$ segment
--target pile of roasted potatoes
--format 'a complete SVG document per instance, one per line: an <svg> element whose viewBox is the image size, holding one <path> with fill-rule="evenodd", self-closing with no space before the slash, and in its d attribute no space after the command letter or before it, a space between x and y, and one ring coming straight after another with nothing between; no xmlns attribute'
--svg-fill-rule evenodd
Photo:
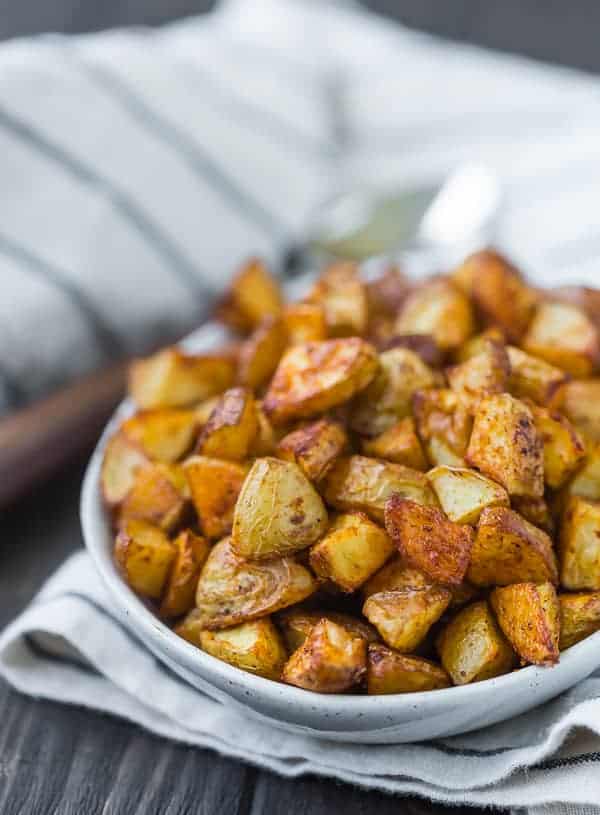
<svg viewBox="0 0 600 815"><path fill-rule="evenodd" d="M125 580L178 635L209 654L246 671L313 691L385 694L430 690L488 679L527 664L554 665L561 652L600 628L600 292L580 287L550 290L535 289L505 258L490 250L472 255L449 274L412 282L394 267L367 281L352 263L327 267L302 302L285 303L278 284L259 260L241 268L216 312L235 338L227 348L193 355L173 346L131 365L130 394L137 408L106 444L101 478L104 498L116 532L114 557Z"/></svg>

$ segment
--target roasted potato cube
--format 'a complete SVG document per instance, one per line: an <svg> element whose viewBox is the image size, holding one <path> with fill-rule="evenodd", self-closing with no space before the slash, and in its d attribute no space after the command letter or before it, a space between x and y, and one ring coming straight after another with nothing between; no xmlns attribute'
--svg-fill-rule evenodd
<svg viewBox="0 0 600 815"><path fill-rule="evenodd" d="M503 486L511 496L541 497L544 492L544 465L542 441L536 429L531 409L524 403L507 394L491 395L481 400L475 414L473 429L466 456L466 461Z"/></svg>
<svg viewBox="0 0 600 815"><path fill-rule="evenodd" d="M431 387L436 383L435 374L421 359L415 352L402 348L395 348L379 355L380 369L374 379L356 399L353 406L350 423L352 428L362 434L370 436L378 435L391 427L399 420L410 415L413 395L420 389Z"/></svg>
<svg viewBox="0 0 600 815"><path fill-rule="evenodd" d="M363 614L376 628L384 641L391 647L405 653L414 651L424 639L432 625L437 621L449 606L451 595L449 590L441 586L430 586L422 588L407 587L399 590L379 592L369 596L363 605Z"/></svg>
<svg viewBox="0 0 600 815"><path fill-rule="evenodd" d="M568 497L572 495L578 496L592 501L596 501L600 500L600 443L595 443L591 442L586 445L587 456L582 466L568 484L562 491Z"/></svg>
<svg viewBox="0 0 600 815"><path fill-rule="evenodd" d="M136 473L133 485L121 504L119 511L119 524L128 519L136 519L148 521L167 532L173 531L183 520L188 504L187 485L181 469L178 465L156 464L151 463L145 466Z"/></svg>
<svg viewBox="0 0 600 815"><path fill-rule="evenodd" d="M396 555L392 558L362 586L362 593L365 599L374 593L394 591L407 588L427 588L436 584L418 570L407 565L400 556Z"/></svg>
<svg viewBox="0 0 600 815"><path fill-rule="evenodd" d="M227 537L213 547L201 572L196 591L197 623L199 627L212 630L228 627L269 614L303 600L316 590L317 584L310 572L292 559L284 557L263 562L245 561L238 557Z"/></svg>
<svg viewBox="0 0 600 815"><path fill-rule="evenodd" d="M253 389L261 388L271 377L278 365L287 345L287 334L283 320L279 317L266 317L242 345L239 353L237 379L239 383Z"/></svg>
<svg viewBox="0 0 600 815"><path fill-rule="evenodd" d="M279 458L296 464L311 481L318 481L323 477L333 464L336 459L344 452L348 445L348 438L342 424L329 419L323 419L304 426L284 436L277 446L276 454Z"/></svg>
<svg viewBox="0 0 600 815"><path fill-rule="evenodd" d="M203 401L194 407L194 413L197 423L199 429L202 429L208 421L215 407L219 404L221 397L219 394Z"/></svg>
<svg viewBox="0 0 600 815"><path fill-rule="evenodd" d="M317 576L331 580L347 592L352 592L376 572L394 552L394 547L386 532L370 520L364 513L356 512L339 515L333 522L324 538L312 547L310 554L310 566Z"/></svg>
<svg viewBox="0 0 600 815"><path fill-rule="evenodd" d="M418 470L426 470L428 465L418 436L416 432L416 426L413 417L406 417L393 425L387 430L372 439L363 439L362 444L362 450L366 456L380 458Z"/></svg>
<svg viewBox="0 0 600 815"><path fill-rule="evenodd" d="M564 387L569 380L569 375L564 371L513 346L507 346L507 352L510 364L510 375L507 388L516 398L530 399L539 404L552 407L560 407L564 394Z"/></svg>
<svg viewBox="0 0 600 815"><path fill-rule="evenodd" d="M366 289L370 320L379 317L395 317L411 289L411 284L407 278L397 266L390 265L381 274L366 283Z"/></svg>
<svg viewBox="0 0 600 815"><path fill-rule="evenodd" d="M292 655L284 667L282 677L284 682L303 688L324 693L342 692L353 687L362 681L366 673L366 658L367 642L363 637L354 635L346 628L323 617L311 630L302 645Z"/></svg>
<svg viewBox="0 0 600 815"><path fill-rule="evenodd" d="M242 670L273 680L279 680L287 658L287 654L279 633L270 618L262 618L222 630L204 630L200 632L200 647L209 654Z"/></svg>
<svg viewBox="0 0 600 815"><path fill-rule="evenodd" d="M160 410L143 411L136 414L124 422L121 429L124 434L142 449L149 459L166 463L175 463L189 451L194 441L198 427L198 420L194 411L178 409L164 409Z"/></svg>
<svg viewBox="0 0 600 815"><path fill-rule="evenodd" d="M442 631L436 642L438 652L443 666L450 676L455 685L462 685L491 678L508 672L515 666L516 658L513 650L498 626L486 601L480 601L470 605L458 612Z"/></svg>
<svg viewBox="0 0 600 815"><path fill-rule="evenodd" d="M247 456L252 443L258 433L258 420L254 397L248 389L239 387L227 390L222 396L212 412L199 438L196 452L202 456L211 457L234 461L243 461Z"/></svg>
<svg viewBox="0 0 600 815"><path fill-rule="evenodd" d="M559 604L554 586L548 582L540 584L528 582L515 584L495 589L491 592L490 601L501 629L520 658L522 664L531 663L538 665L554 665L559 659L559 637L560 617Z"/></svg>
<svg viewBox="0 0 600 815"><path fill-rule="evenodd" d="M552 543L548 535L524 519L514 511L503 507L485 508L481 514L467 574L468 581L477 586L507 585L525 581L558 583L558 571Z"/></svg>
<svg viewBox="0 0 600 815"><path fill-rule="evenodd" d="M232 532L232 546L239 556L255 559L264 559L291 553L307 547L316 542L326 532L328 520L327 512L320 496L298 466L271 456L255 460L241 490L235 509Z"/></svg>
<svg viewBox="0 0 600 815"><path fill-rule="evenodd" d="M378 369L378 359L375 349L369 344L357 337L308 343L290 348L284 355L272 380L263 404L264 411L273 423L281 424L294 419L310 417L328 410L348 400L370 383Z"/></svg>
<svg viewBox="0 0 600 815"><path fill-rule="evenodd" d="M460 525L448 520L442 511L434 507L421 505L413 501L404 499L401 495L393 495L385 504L385 522L388 533L402 555L408 563L421 571L433 580L444 584L457 585L463 581L469 564L470 555L475 535L473 529L467 525Z"/></svg>
<svg viewBox="0 0 600 815"><path fill-rule="evenodd" d="M257 326L266 316L279 315L282 308L282 297L279 285L275 278L271 275L263 262L257 259L251 259L244 264L234 278L226 295L217 308L217 315L221 320L235 329L242 331L247 331Z"/></svg>
<svg viewBox="0 0 600 815"><path fill-rule="evenodd" d="M353 635L363 637L368 643L379 642L379 635L373 626L363 620L348 614L334 611L308 610L292 608L279 613L277 621L290 652L297 650L304 642L311 629L323 618L327 619L345 628Z"/></svg>
<svg viewBox="0 0 600 815"><path fill-rule="evenodd" d="M526 330L532 317L538 299L536 293L526 285L518 271L504 258L493 250L483 250L468 257L453 274L454 283L472 299L478 319L486 326L495 326L500 328L509 340L518 341Z"/></svg>
<svg viewBox="0 0 600 815"><path fill-rule="evenodd" d="M600 629L600 592L584 592L571 594L562 594L558 597L560 608L560 638L559 645L560 651L568 648L586 638Z"/></svg>
<svg viewBox="0 0 600 815"><path fill-rule="evenodd" d="M416 392L413 399L413 410L418 432L432 464L465 467L464 459L471 435L473 423L469 402L449 389L431 389Z"/></svg>
<svg viewBox="0 0 600 815"><path fill-rule="evenodd" d="M442 508L451 521L461 524L477 524L481 513L486 507L501 506L510 507L509 496L504 488L495 482L470 469L444 466L439 466L428 472L427 477L435 492Z"/></svg>
<svg viewBox="0 0 600 815"><path fill-rule="evenodd" d="M341 262L334 264L327 268L317 281L306 299L310 303L321 305L324 311L328 335L332 337L345 337L357 335L362 335L366 332L368 320L368 304L365 286L361 280L356 266L351 263Z"/></svg>
<svg viewBox="0 0 600 815"><path fill-rule="evenodd" d="M597 327L600 327L600 290L596 288L581 286L563 286L554 289L548 290L545 293L550 300L571 304L578 307L587 314L587 315Z"/></svg>
<svg viewBox="0 0 600 815"><path fill-rule="evenodd" d="M545 498L513 497L512 502L512 508L520 515L535 526L543 530L552 536L555 530L554 519Z"/></svg>
<svg viewBox="0 0 600 815"><path fill-rule="evenodd" d="M373 644L368 647L367 664L367 689L369 694L386 694L420 692L439 689L449 687L451 683L448 675L444 669L429 660L418 657L403 655L381 644Z"/></svg>
<svg viewBox="0 0 600 815"><path fill-rule="evenodd" d="M490 341L482 352L459 364L451 367L446 370L447 379L451 389L459 393L464 392L467 396L477 398L506 391L510 373L510 364L507 352L504 345Z"/></svg>
<svg viewBox="0 0 600 815"><path fill-rule="evenodd" d="M240 491L249 469L244 465L219 459L202 456L193 456L184 462L183 467L202 532L211 540L218 539L231 532L234 510Z"/></svg>
<svg viewBox="0 0 600 815"><path fill-rule="evenodd" d="M395 326L396 334L424 334L431 335L441 350L445 351L459 347L470 337L474 330L474 320L470 302L460 290L446 280L435 280L420 286L410 293L401 307Z"/></svg>
<svg viewBox="0 0 600 815"><path fill-rule="evenodd" d="M590 376L597 367L600 356L600 342L596 327L583 311L574 306L562 303L544 302L539 306L523 340L523 349L533 355L537 356L579 378Z"/></svg>
<svg viewBox="0 0 600 815"><path fill-rule="evenodd" d="M568 503L562 520L559 543L560 575L561 584L569 590L600 589L600 504L591 502L578 497L572 497Z"/></svg>
<svg viewBox="0 0 600 815"><path fill-rule="evenodd" d="M150 357L134 361L130 367L129 384L129 392L139 407L145 409L176 407L184 407L208 398L223 391L232 384L235 373L235 361L231 354L223 353L189 355L174 347L165 349Z"/></svg>
<svg viewBox="0 0 600 815"><path fill-rule="evenodd" d="M320 305L312 303L295 303L285 307L283 313L283 320L289 344L296 345L316 341L321 341L327 339L327 328L324 309Z"/></svg>
<svg viewBox="0 0 600 815"><path fill-rule="evenodd" d="M581 464L585 457L585 448L582 438L568 420L559 413L533 405L532 410L536 429L543 443L544 469L544 476L546 484L553 489L557 489L562 486Z"/></svg>
<svg viewBox="0 0 600 815"><path fill-rule="evenodd" d="M424 334L404 334L390 336L382 349L384 351L391 350L395 348L403 348L417 354L426 365L435 368L440 368L443 364L445 355L431 336Z"/></svg>
<svg viewBox="0 0 600 815"><path fill-rule="evenodd" d="M137 593L145 597L156 600L160 599L176 555L176 548L160 529L145 521L132 519L125 521L116 538L114 552L116 562L127 583Z"/></svg>
<svg viewBox="0 0 600 815"><path fill-rule="evenodd" d="M569 382L564 389L564 396L561 411L586 437L594 441L600 441L600 378L590 380Z"/></svg>
<svg viewBox="0 0 600 815"><path fill-rule="evenodd" d="M458 364L466 362L472 358L481 354L489 350L491 346L505 346L505 337L504 332L497 327L491 327L475 335L454 351L453 356L454 361Z"/></svg>
<svg viewBox="0 0 600 815"><path fill-rule="evenodd" d="M262 403L259 401L255 401L256 414L257 420L257 429L256 434L250 445L249 455L253 457L260 457L274 455L278 441L278 435L275 431L269 420L262 409Z"/></svg>
<svg viewBox="0 0 600 815"><path fill-rule="evenodd" d="M338 459L324 479L324 496L327 503L341 511L363 511L375 521L383 522L385 504L388 498L396 493L420 503L435 506L437 501L423 473L400 465L361 456L351 456Z"/></svg>
<svg viewBox="0 0 600 815"><path fill-rule="evenodd" d="M110 438L105 448L101 470L101 487L104 500L109 507L116 507L122 502L134 484L136 476L140 469L149 464L149 460L140 447L119 431Z"/></svg>
<svg viewBox="0 0 600 815"><path fill-rule="evenodd" d="M173 542L176 553L161 604L159 612L162 617L179 617L188 612L193 607L197 584L201 570L209 554L210 546L205 538L198 536L188 529L181 532Z"/></svg>

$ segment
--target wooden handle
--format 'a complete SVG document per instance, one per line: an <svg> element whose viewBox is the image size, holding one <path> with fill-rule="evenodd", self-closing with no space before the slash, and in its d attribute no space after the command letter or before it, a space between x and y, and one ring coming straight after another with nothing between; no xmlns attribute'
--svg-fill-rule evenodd
<svg viewBox="0 0 600 815"><path fill-rule="evenodd" d="M90 447L125 391L127 360L77 381L54 394L0 421L0 507L7 505L43 479L49 476L77 454Z"/></svg>

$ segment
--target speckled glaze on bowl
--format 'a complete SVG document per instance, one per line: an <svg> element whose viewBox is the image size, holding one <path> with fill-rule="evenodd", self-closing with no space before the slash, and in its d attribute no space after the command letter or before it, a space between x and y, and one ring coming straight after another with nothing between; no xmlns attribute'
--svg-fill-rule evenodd
<svg viewBox="0 0 600 815"><path fill-rule="evenodd" d="M101 497L100 470L105 442L123 418L132 411L132 405L125 400L110 421L89 463L84 481L81 502L81 518L85 544L122 620L163 663L200 691L221 702L240 706L247 714L285 730L341 741L368 743L402 743L456 735L509 719L547 701L591 674L600 666L600 631L564 652L558 665L550 668L528 667L503 676L470 685L420 693L377 696L358 696L317 694L252 675L231 666L201 651L177 636L153 614L122 580L112 558L113 537ZM221 332L207 328L190 337L185 344L190 349L205 350L221 340Z"/></svg>

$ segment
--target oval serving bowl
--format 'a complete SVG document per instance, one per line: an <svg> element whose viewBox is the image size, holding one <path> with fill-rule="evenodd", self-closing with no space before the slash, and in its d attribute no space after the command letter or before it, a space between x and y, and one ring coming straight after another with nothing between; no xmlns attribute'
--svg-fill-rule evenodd
<svg viewBox="0 0 600 815"><path fill-rule="evenodd" d="M151 612L121 578L112 557L113 535L101 495L100 472L105 443L124 417L133 411L133 405L126 399L119 407L108 424L90 460L84 480L81 501L81 521L86 546L123 622L142 640L158 659L198 690L220 702L238 706L247 714L284 730L340 741L381 744L413 742L463 733L509 719L549 700L588 676L600 666L600 631L561 653L559 665L546 668L530 666L499 677L464 686L425 692L376 696L318 694L247 673L205 653L176 635ZM220 328L208 325L188 338L183 345L189 350L200 351L214 348L224 337Z"/></svg>

